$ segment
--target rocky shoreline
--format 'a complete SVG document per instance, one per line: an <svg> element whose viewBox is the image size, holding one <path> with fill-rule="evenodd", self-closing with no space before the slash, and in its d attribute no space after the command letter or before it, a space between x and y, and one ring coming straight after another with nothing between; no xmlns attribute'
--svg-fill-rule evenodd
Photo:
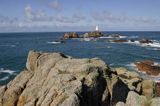
<svg viewBox="0 0 160 106"><path fill-rule="evenodd" d="M27 60L26 67L15 79L11 81L6 85L0 87L0 106L116 106L158 106L160 103L160 84L155 82L151 80L147 80L143 79L140 75L135 72L129 71L124 68L119 68L111 69L105 62L98 58L86 59L88 58L82 59L78 59L65 55L61 53L45 53L30 51Z"/></svg>

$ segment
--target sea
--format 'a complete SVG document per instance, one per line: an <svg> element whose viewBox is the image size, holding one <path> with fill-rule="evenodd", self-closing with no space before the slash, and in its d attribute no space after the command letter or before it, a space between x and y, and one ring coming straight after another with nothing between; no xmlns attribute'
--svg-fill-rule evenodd
<svg viewBox="0 0 160 106"><path fill-rule="evenodd" d="M10 81L25 68L27 56L29 51L32 50L46 52L60 52L73 57L78 58L91 58L96 57L100 58L113 68L116 67L125 67L133 71L135 70L131 67L133 67L133 63L140 61L147 60L151 60L160 63L160 32L151 32L147 31L145 32L142 31L138 32L102 32L104 33L104 37L94 40L72 39L65 40L64 43L63 43L54 42L58 40L66 33L64 32L40 32L28 33L30 32L22 33L0 33L0 85L2 85L6 84ZM119 34L125 36L125 37L121 39L148 39L154 41L156 46L152 45L151 46L147 46L131 43L118 43L108 42L110 41L108 37L106 37L110 34L116 34L114 33ZM78 34L83 34L86 32L78 32Z"/></svg>

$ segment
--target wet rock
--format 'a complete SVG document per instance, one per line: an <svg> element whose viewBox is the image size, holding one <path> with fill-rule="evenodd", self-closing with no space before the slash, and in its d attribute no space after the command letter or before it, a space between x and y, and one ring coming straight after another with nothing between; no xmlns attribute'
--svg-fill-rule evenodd
<svg viewBox="0 0 160 106"><path fill-rule="evenodd" d="M123 39L119 39L117 40L111 40L111 42L119 43L128 42L128 40Z"/></svg>
<svg viewBox="0 0 160 106"><path fill-rule="evenodd" d="M141 61L143 62L139 62L135 63L135 64L139 71L145 72L146 74L151 75L158 76L160 72L160 66L155 64L153 61Z"/></svg>
<svg viewBox="0 0 160 106"><path fill-rule="evenodd" d="M150 40L146 39L141 39L143 40L139 40L139 42L144 44L145 42L145 44L154 43Z"/></svg>

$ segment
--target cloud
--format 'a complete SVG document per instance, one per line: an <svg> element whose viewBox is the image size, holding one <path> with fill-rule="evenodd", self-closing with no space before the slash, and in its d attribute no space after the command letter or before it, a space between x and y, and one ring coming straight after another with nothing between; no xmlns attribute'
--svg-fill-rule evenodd
<svg viewBox="0 0 160 106"><path fill-rule="evenodd" d="M62 7L58 0L55 0L49 4L49 6L56 10L58 10L58 11L62 9Z"/></svg>
<svg viewBox="0 0 160 106"><path fill-rule="evenodd" d="M128 23L133 24L137 23L150 24L156 23L159 21L148 17L139 17L141 16L137 17L122 15L116 15L112 13L107 11L102 11L104 12L94 12L91 14L92 18L96 21L102 22L115 23L123 23L121 24Z"/></svg>
<svg viewBox="0 0 160 106"><path fill-rule="evenodd" d="M72 18L76 19L78 21L85 20L87 18L81 13L77 12L73 14Z"/></svg>
<svg viewBox="0 0 160 106"><path fill-rule="evenodd" d="M31 6L31 5L28 4L25 8L25 12L26 20L29 21L49 21L53 20L53 17L48 16L44 13L46 12L41 11L43 10L34 11Z"/></svg>

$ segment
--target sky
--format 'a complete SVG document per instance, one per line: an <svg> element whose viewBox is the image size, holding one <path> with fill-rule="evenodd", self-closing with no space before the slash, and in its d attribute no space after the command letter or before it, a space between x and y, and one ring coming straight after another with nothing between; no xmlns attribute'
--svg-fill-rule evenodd
<svg viewBox="0 0 160 106"><path fill-rule="evenodd" d="M88 31L95 30L95 26L99 26L100 30L105 31L160 31L160 0L0 0L0 32L42 32L77 31Z"/></svg>

